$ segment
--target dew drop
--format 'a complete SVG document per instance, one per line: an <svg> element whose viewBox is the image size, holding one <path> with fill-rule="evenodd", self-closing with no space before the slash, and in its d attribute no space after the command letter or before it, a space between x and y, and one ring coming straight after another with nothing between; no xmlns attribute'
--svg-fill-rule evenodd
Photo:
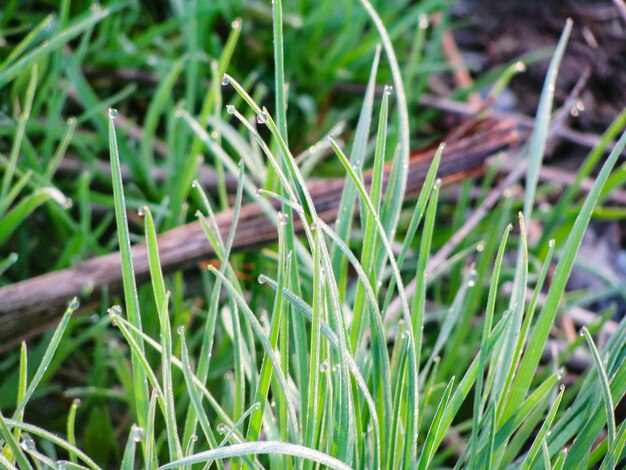
<svg viewBox="0 0 626 470"><path fill-rule="evenodd" d="M262 285L265 284L265 279L263 275L259 275L258 279L258 283Z"/></svg>
<svg viewBox="0 0 626 470"><path fill-rule="evenodd" d="M22 442L20 444L22 448L23 449L27 451L31 451L36 449L36 444L34 440L30 435L26 435Z"/></svg>
<svg viewBox="0 0 626 470"><path fill-rule="evenodd" d="M146 206L142 206L144 207L139 208L137 212L138 216L143 218L145 216L146 210Z"/></svg>
<svg viewBox="0 0 626 470"><path fill-rule="evenodd" d="M232 115L234 114L236 110L234 105L230 104L226 106L226 110L228 114Z"/></svg>
<svg viewBox="0 0 626 470"><path fill-rule="evenodd" d="M114 108L109 108L109 117L113 119L117 118L119 114L118 110Z"/></svg>
<svg viewBox="0 0 626 470"><path fill-rule="evenodd" d="M225 73L222 78L221 83L222 86L226 86L230 84L230 80L228 76Z"/></svg>
<svg viewBox="0 0 626 470"><path fill-rule="evenodd" d="M289 217L286 213L280 212L279 211L278 217L279 223L282 225L287 225L289 221Z"/></svg>
<svg viewBox="0 0 626 470"><path fill-rule="evenodd" d="M231 22L231 28L235 30L237 30L241 29L242 23L240 18L237 18Z"/></svg>
<svg viewBox="0 0 626 470"><path fill-rule="evenodd" d="M228 433L230 429L229 428L226 424L222 423L219 423L216 428L217 432L223 435Z"/></svg>
<svg viewBox="0 0 626 470"><path fill-rule="evenodd" d="M479 253L482 253L484 251L485 247L484 243L480 242L481 243L478 243L476 247L476 251Z"/></svg>
<svg viewBox="0 0 626 470"><path fill-rule="evenodd" d="M274 408L276 407L276 402L274 401L273 400L270 404L271 407Z"/></svg>
<svg viewBox="0 0 626 470"><path fill-rule="evenodd" d="M320 372L324 373L328 372L329 365L328 360L326 360L320 364L320 366L319 368Z"/></svg>
<svg viewBox="0 0 626 470"><path fill-rule="evenodd" d="M514 65L515 70L518 72L522 72L526 71L526 65L521 61L517 61Z"/></svg>
<svg viewBox="0 0 626 470"><path fill-rule="evenodd" d="M265 111L262 111L257 114L257 123L262 125L266 123Z"/></svg>
<svg viewBox="0 0 626 470"><path fill-rule="evenodd" d="M76 297L74 297L70 302L67 308L73 311L78 309L80 304L78 298Z"/></svg>
<svg viewBox="0 0 626 470"><path fill-rule="evenodd" d="M312 223L310 226L311 231L316 231L317 229L318 228L316 223Z"/></svg>
<svg viewBox="0 0 626 470"><path fill-rule="evenodd" d="M180 335L184 335L185 331L185 327L181 325L177 329L177 333Z"/></svg>
<svg viewBox="0 0 626 470"><path fill-rule="evenodd" d="M429 19L427 14L423 13L422 12L419 16L418 22L418 26L420 29L424 29L428 28L429 24Z"/></svg>
<svg viewBox="0 0 626 470"><path fill-rule="evenodd" d="M393 94L394 89L392 85L385 85L384 90L385 95L390 96Z"/></svg>
<svg viewBox="0 0 626 470"><path fill-rule="evenodd" d="M91 323L95 324L96 323L99 321L100 317L97 313L95 313L91 315L90 318Z"/></svg>
<svg viewBox="0 0 626 470"><path fill-rule="evenodd" d="M131 435L134 442L138 442L142 441L145 437L145 433L144 429L136 425L133 425L131 429Z"/></svg>
<svg viewBox="0 0 626 470"><path fill-rule="evenodd" d="M65 470L69 468L69 462L65 460L60 460L55 462L54 467L55 470Z"/></svg>
<svg viewBox="0 0 626 470"><path fill-rule="evenodd" d="M74 400L73 398L72 404L77 407L81 405L81 399L79 398L75 398Z"/></svg>
<svg viewBox="0 0 626 470"><path fill-rule="evenodd" d="M196 189L200 187L199 181L196 179L197 180L193 180L192 184L192 188L196 188Z"/></svg>
<svg viewBox="0 0 626 470"><path fill-rule="evenodd" d="M190 440L193 442L197 442L198 440L198 436L196 434L192 434L190 437Z"/></svg>
<svg viewBox="0 0 626 470"><path fill-rule="evenodd" d="M118 305L113 305L106 311L110 314L108 315L121 315L122 313L122 307Z"/></svg>

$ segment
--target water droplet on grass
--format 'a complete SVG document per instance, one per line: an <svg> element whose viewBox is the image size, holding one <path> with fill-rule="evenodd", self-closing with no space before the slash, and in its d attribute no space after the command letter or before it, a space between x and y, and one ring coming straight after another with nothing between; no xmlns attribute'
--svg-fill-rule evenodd
<svg viewBox="0 0 626 470"><path fill-rule="evenodd" d="M384 90L385 95L390 96L393 94L394 89L392 85L385 85Z"/></svg>
<svg viewBox="0 0 626 470"><path fill-rule="evenodd" d="M185 327L181 325L177 329L177 333L180 335L184 335L185 331Z"/></svg>
<svg viewBox="0 0 626 470"><path fill-rule="evenodd" d="M27 435L26 435L24 439L20 444L22 448L23 449L27 451L31 451L36 449L36 444L34 440L31 436Z"/></svg>
<svg viewBox="0 0 626 470"><path fill-rule="evenodd" d="M266 112L262 111L257 114L257 123L260 124L266 124L266 118L265 113Z"/></svg>
<svg viewBox="0 0 626 470"><path fill-rule="evenodd" d="M117 109L113 108L109 108L109 117L113 119L117 118L119 115L119 113Z"/></svg>
<svg viewBox="0 0 626 470"><path fill-rule="evenodd" d="M229 105L226 106L226 109L227 113L233 115L235 113L236 109L234 105L229 104Z"/></svg>
<svg viewBox="0 0 626 470"><path fill-rule="evenodd" d="M134 442L139 442L143 440L145 436L145 432L144 429L136 425L133 425L131 429L131 435Z"/></svg>
<svg viewBox="0 0 626 470"><path fill-rule="evenodd" d="M231 22L231 28L235 30L237 30L241 29L242 23L241 19L239 17Z"/></svg>
<svg viewBox="0 0 626 470"><path fill-rule="evenodd" d="M221 85L224 86L228 86L226 85L230 84L230 80L226 74L224 74L221 81Z"/></svg>
<svg viewBox="0 0 626 470"><path fill-rule="evenodd" d="M118 305L113 305L106 311L110 314L108 315L121 315L122 313L122 307Z"/></svg>
<svg viewBox="0 0 626 470"><path fill-rule="evenodd" d="M73 310L79 309L78 308L80 304L79 301L77 297L74 297L70 302L68 306L68 309Z"/></svg>
<svg viewBox="0 0 626 470"><path fill-rule="evenodd" d="M420 29L424 29L428 28L429 24L429 19L427 14L423 13L422 12L419 16L418 22L418 26Z"/></svg>

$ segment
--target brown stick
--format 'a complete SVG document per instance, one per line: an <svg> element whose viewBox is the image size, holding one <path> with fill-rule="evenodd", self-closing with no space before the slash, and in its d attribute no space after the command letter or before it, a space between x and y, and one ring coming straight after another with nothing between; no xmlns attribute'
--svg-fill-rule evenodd
<svg viewBox="0 0 626 470"><path fill-rule="evenodd" d="M122 281L120 254L116 252L85 261L74 267L43 275L0 288L0 350L6 349L22 339L35 335L57 322L68 301L76 296L82 299L83 308L94 304L92 293L108 288L111 293L120 293ZM448 142L440 165L439 176L446 181L455 180L471 173L481 167L487 157L516 143L518 138L511 121L487 120L476 123L466 135L457 137L454 142ZM166 272L186 268L215 254L204 234L198 221L161 234L158 238L158 243L162 268ZM248 203L242 207L232 250L248 250L275 241L277 236L274 224L263 213L257 203ZM344 184L344 179L317 180L309 185L309 189L319 217L327 222L335 221ZM407 196L418 194L429 168L434 148L413 153L411 158L407 186ZM146 280L149 274L148 259L145 244L132 247L132 255L136 278L140 282ZM216 215L218 228L225 238L232 222L232 210ZM302 230L302 223L297 218L295 224L297 232ZM365 173L364 182L369 185L372 175ZM386 179L390 173L386 168Z"/></svg>

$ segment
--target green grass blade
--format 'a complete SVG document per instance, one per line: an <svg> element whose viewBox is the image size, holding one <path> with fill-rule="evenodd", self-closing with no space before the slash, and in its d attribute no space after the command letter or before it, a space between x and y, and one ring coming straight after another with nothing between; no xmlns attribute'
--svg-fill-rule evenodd
<svg viewBox="0 0 626 470"><path fill-rule="evenodd" d="M268 441L256 441L237 444L196 454L160 467L159 470L166 470L180 467L184 465L207 462L224 459L229 459L240 456L265 454L270 455L285 455L292 456L312 461L328 468L339 470L349 470L351 467L333 457L319 451L299 445L288 443Z"/></svg>
<svg viewBox="0 0 626 470"><path fill-rule="evenodd" d="M75 398L70 406L70 411L69 411L66 425L67 439L69 444L74 447L76 446L75 423L76 413L81 400ZM74 452L70 452L69 455L70 460L74 463L78 462L77 461L77 457Z"/></svg>
<svg viewBox="0 0 626 470"><path fill-rule="evenodd" d="M269 358L274 369L274 373L278 379L285 397L290 396L287 386L287 381L282 372L279 361L260 324L246 302L237 291L231 282L220 272L210 265L209 270L213 272L217 278L221 279L222 283L230 293L235 301L250 323L255 334L263 347L265 353ZM300 434L298 428L298 423L294 405L288 397L289 408L290 428L291 438L298 441L300 440Z"/></svg>
<svg viewBox="0 0 626 470"><path fill-rule="evenodd" d="M377 47L374 57L365 94L361 108L357 125L350 158L351 162L361 167L365 158L365 152L367 144L372 116L372 112L377 73L380 56L380 47ZM346 215L354 213L354 207L356 194L356 190L348 177L341 198L339 207L344 211L344 217L338 217L336 224L336 231L338 236L344 241L348 239L349 234L352 222L352 217ZM345 289L347 271L347 265L335 248L332 252L333 268L339 279L340 285L339 285L342 296Z"/></svg>
<svg viewBox="0 0 626 470"><path fill-rule="evenodd" d="M16 408L13 414L13 420L17 419L22 413L33 394L44 376L58 349L62 338L70 320L70 317L79 306L78 299L74 298L68 305L56 329L31 381L22 399Z"/></svg>
<svg viewBox="0 0 626 470"><path fill-rule="evenodd" d="M563 396L564 388L562 385L560 391L555 400L549 412L545 418L542 425L533 442L527 454L524 462L522 466L522 470L527 470L531 468L541 449L541 447L545 446L545 440L555 416Z"/></svg>
<svg viewBox="0 0 626 470"><path fill-rule="evenodd" d="M390 65L394 88L397 99L399 127L400 151L398 161L393 163L397 165L396 180L390 180L388 187L392 188L389 208L385 222L385 226L389 234L397 224L406 188L410 149L410 139L408 106L401 73L397 58L389 35L380 17L368 0L360 0L375 26L379 35Z"/></svg>
<svg viewBox="0 0 626 470"><path fill-rule="evenodd" d="M148 261L155 303L159 319L160 331L160 337L162 346L161 363L165 409L165 418L167 434L170 459L182 458L182 450L178 435L171 368L172 344L171 330L168 309L169 296L165 289L165 283L162 272L157 241L157 236L153 218L149 208L145 207L142 211L144 216L146 243L148 254Z"/></svg>
<svg viewBox="0 0 626 470"><path fill-rule="evenodd" d="M270 330L270 343L273 349L277 349L281 325L281 318L285 311L284 306L284 296L283 292L285 284L285 273L288 269L286 249L284 237L284 225L279 223L278 238L279 254L278 279L272 314ZM268 357L264 357L256 392L255 399L260 405L259 409L253 413L249 423L246 439L250 441L257 440L260 434L263 415L269 389L271 374L271 365ZM279 219L284 216L279 215Z"/></svg>
<svg viewBox="0 0 626 470"><path fill-rule="evenodd" d="M467 465L472 469L477 468L478 462L477 458L478 440L480 430L479 423L482 417L482 408L481 403L482 399L483 379L487 358L485 354L487 346L487 342L491 331L497 296L497 292L505 249L509 234L513 227L509 224L505 231L497 253L490 286L488 294L487 306L483 328L483 332L479 355L479 364L475 392L473 411L473 417L470 460Z"/></svg>
<svg viewBox="0 0 626 470"><path fill-rule="evenodd" d="M130 322L140 330L142 329L142 324L133 265L126 209L119 154L115 129L114 120L117 115L117 110L109 109L109 147L116 221L121 259L125 302L127 314ZM137 357L134 353L132 357L133 369L133 379L135 390L135 410L139 426L143 428L146 424L147 414L149 403L149 398L145 373L139 365ZM144 349L141 337L136 337L139 353L143 354Z"/></svg>
<svg viewBox="0 0 626 470"><path fill-rule="evenodd" d="M24 136L26 125L31 113L33 101L37 84L38 70L38 66L34 65L31 71L30 77L25 96L22 112L19 117L18 124L12 144L9 161L2 179L2 184L0 194L0 201L4 200L9 190L15 170L20 149Z"/></svg>
<svg viewBox="0 0 626 470"><path fill-rule="evenodd" d="M606 371L599 353L591 335L586 327L582 327L581 333L585 338L587 342L593 358L595 368L599 378L606 415L606 419L608 432L608 445L611 449L616 439L616 426L613 399L611 393L609 380ZM609 468L613 466L613 462L609 461L608 464Z"/></svg>
<svg viewBox="0 0 626 470"><path fill-rule="evenodd" d="M331 138L331 144L336 154L355 185L370 215L376 223L376 227L392 267L401 300L403 313L406 324L411 324L411 320L407 297L404 288L399 269L395 261L394 255L382 224L362 182L357 175L338 145ZM416 346L412 329L407 329L408 339L409 359L408 363L409 371L409 397L407 411L407 434L412 437L406 446L405 465L412 465L416 457L417 424L418 416L418 386Z"/></svg>
<svg viewBox="0 0 626 470"><path fill-rule="evenodd" d="M563 57L572 27L572 20L568 19L555 50L553 57L550 63L541 95L535 119L536 123L531 138L528 151L530 160L527 171L526 188L524 196L524 203L523 216L526 221L530 221L532 216L532 210L534 203L537 184L546 144L549 129L550 117L556 84L556 80L561 61Z"/></svg>
<svg viewBox="0 0 626 470"><path fill-rule="evenodd" d="M40 437L63 449L69 453L72 452L92 470L100 470L100 468L92 459L79 449L71 445L65 440L61 438L54 433L45 430L37 426L5 418L4 421L6 422L7 426L19 429L21 432L25 432L31 435ZM0 422L3 419L0 415Z"/></svg>
<svg viewBox="0 0 626 470"><path fill-rule="evenodd" d="M424 470L428 468L435 451L435 438L441 425L443 414L451 395L454 383L454 378L453 376L446 388L435 413L422 450L418 465L418 470Z"/></svg>
<svg viewBox="0 0 626 470"><path fill-rule="evenodd" d="M11 431L7 423L8 420L4 418L4 417L0 411L0 436L4 442L4 447L4 452L0 452L0 455L9 454L17 463L21 469L32 469L32 468L20 444ZM7 452L7 448L11 451Z"/></svg>

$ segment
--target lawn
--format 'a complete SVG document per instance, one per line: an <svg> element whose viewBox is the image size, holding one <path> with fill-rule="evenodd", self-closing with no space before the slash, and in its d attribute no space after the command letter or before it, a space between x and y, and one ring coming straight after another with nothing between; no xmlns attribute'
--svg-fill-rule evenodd
<svg viewBox="0 0 626 470"><path fill-rule="evenodd" d="M626 215L619 202L626 173L621 165L626 139L626 104L618 102L602 135L584 134L589 145L565 184L548 175L543 158L552 154L572 105L581 112L580 86L563 99L558 79L567 62L568 41L584 27L562 17L559 36L549 46L478 72L466 64L452 34L467 23L447 1L302 0L168 1L113 0L102 4L67 0L39 2L7 0L0 14L0 467L21 469L178 468L472 468L617 468L623 464L626 429L621 402L626 391L626 322L618 304L598 300L622 299L623 282L600 274L602 259L577 256L590 226L600 220L621 223ZM498 106L534 63L545 67L533 117ZM598 278L595 289L574 287L570 276Z"/></svg>

